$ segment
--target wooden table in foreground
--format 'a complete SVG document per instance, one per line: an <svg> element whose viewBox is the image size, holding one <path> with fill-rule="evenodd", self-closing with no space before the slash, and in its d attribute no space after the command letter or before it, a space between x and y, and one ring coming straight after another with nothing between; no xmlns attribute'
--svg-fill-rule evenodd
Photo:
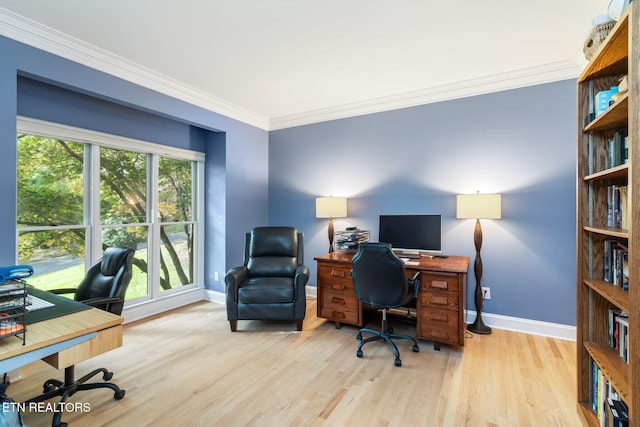
<svg viewBox="0 0 640 427"><path fill-rule="evenodd" d="M94 308L85 310L27 325L25 345L22 345L22 340L15 337L7 337L0 340L0 371L7 372L3 367L7 367L11 370L29 363L34 360L41 359L58 369L62 369L110 350L121 346L123 333L122 317Z"/></svg>
<svg viewBox="0 0 640 427"><path fill-rule="evenodd" d="M463 346L465 330L464 317L465 310L467 274L469 262L469 258L465 256L449 256L445 258L433 258L422 256L418 259L410 259L418 265L406 265L408 275L415 271L420 271L421 286L416 305L417 321L416 334L419 338L433 341L436 349L440 349L440 343L451 344ZM333 320L338 329L343 323L364 327L363 311L362 304L357 298L350 273L353 253L338 251L313 258L317 261L317 317Z"/></svg>

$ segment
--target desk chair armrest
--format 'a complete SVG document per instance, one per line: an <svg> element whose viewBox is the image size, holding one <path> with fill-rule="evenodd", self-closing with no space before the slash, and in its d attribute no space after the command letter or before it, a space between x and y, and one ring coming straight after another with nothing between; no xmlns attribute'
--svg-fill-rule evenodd
<svg viewBox="0 0 640 427"><path fill-rule="evenodd" d="M62 288L60 289L55 289L49 290L47 291L58 295L65 294L75 294L76 290L75 288Z"/></svg>
<svg viewBox="0 0 640 427"><path fill-rule="evenodd" d="M100 297L98 298L93 298L85 300L79 301L81 302L88 305L93 306L99 306L107 304L114 303L123 302L122 298L112 297Z"/></svg>
<svg viewBox="0 0 640 427"><path fill-rule="evenodd" d="M418 298L420 289L420 271L415 271L408 279L408 283L410 287L413 287L413 294L414 298Z"/></svg>

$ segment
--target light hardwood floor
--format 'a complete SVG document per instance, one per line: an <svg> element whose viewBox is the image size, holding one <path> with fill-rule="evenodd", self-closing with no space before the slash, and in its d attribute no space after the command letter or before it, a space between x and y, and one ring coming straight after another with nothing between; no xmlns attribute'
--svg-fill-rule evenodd
<svg viewBox="0 0 640 427"><path fill-rule="evenodd" d="M381 342L366 344L362 360L356 357L356 328L347 326L335 330L333 323L317 318L315 299L310 299L303 332L296 332L294 323L239 321L237 333L230 333L224 306L209 302L201 302L146 320L124 326L124 346L76 366L77 376L103 365L115 373L113 381L126 390L124 400L114 401L112 392L105 390L78 392L69 401L90 404L90 413L70 412L62 417L71 426L447 426L581 426L576 410L575 343L571 342L499 330L487 336L469 334L464 349L442 345L442 351L434 351L432 342L420 341L420 353L413 353L408 342L399 342L403 366L395 368L391 351ZM51 377L61 377L62 373L40 361L21 370L22 379L9 386L8 394L18 402L40 393L42 381ZM28 412L22 417L29 427L50 426L52 414ZM393 326L397 332L411 332L410 325L399 323Z"/></svg>

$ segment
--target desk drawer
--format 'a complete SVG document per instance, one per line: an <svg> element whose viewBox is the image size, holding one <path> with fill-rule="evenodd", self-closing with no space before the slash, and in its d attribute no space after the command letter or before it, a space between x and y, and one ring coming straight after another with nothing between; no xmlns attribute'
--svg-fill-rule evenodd
<svg viewBox="0 0 640 427"><path fill-rule="evenodd" d="M421 290L419 300L420 305L424 307L431 307L435 309L440 309L459 310L459 296L457 292L441 292Z"/></svg>
<svg viewBox="0 0 640 427"><path fill-rule="evenodd" d="M429 272L421 274L421 289L439 291L451 291L458 292L460 287L459 282L458 275L451 273L434 273Z"/></svg>
<svg viewBox="0 0 640 427"><path fill-rule="evenodd" d="M98 331L96 336L90 340L41 359L57 369L62 369L119 347L123 344L123 325L119 325Z"/></svg>
<svg viewBox="0 0 640 427"><path fill-rule="evenodd" d="M343 266L319 265L317 275L318 281L318 285L328 289L329 288L339 291L346 290L355 290L350 273L351 269Z"/></svg>
<svg viewBox="0 0 640 427"><path fill-rule="evenodd" d="M442 343L446 343L463 345L463 341L459 339L460 332L458 320L459 312L450 310L440 310L428 308L424 308L419 312L418 323L418 337Z"/></svg>
<svg viewBox="0 0 640 427"><path fill-rule="evenodd" d="M340 322L358 325L360 324L360 306L355 292L341 291L336 291L331 288L324 287L319 289L318 302L318 316Z"/></svg>

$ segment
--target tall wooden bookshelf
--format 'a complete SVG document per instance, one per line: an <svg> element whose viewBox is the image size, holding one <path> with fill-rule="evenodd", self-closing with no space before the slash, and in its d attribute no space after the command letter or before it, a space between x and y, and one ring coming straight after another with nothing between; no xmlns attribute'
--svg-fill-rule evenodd
<svg viewBox="0 0 640 427"><path fill-rule="evenodd" d="M577 388L578 410L586 426L599 426L600 422L593 408L594 381L593 367L595 363L629 408L630 426L640 426L640 145L639 110L640 86L640 15L640 0L632 2L595 54L578 80L577 203ZM605 240L619 241L628 248L628 291L604 280ZM609 312L612 308L628 313L629 327L629 353L628 364L610 344ZM626 186L628 208L625 228L608 223L611 213L608 202L612 186ZM593 118L596 93L617 85L622 75L627 75L629 91L620 97L603 113ZM628 161L616 166L612 165L608 141L620 130L628 133Z"/></svg>

